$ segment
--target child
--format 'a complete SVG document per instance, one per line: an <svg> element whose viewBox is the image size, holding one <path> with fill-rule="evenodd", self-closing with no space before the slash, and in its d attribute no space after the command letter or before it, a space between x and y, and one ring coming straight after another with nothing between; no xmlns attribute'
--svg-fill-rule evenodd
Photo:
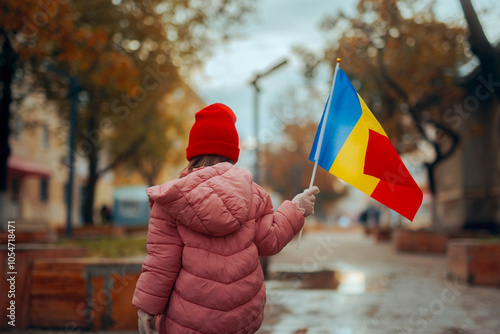
<svg viewBox="0 0 500 334"><path fill-rule="evenodd" d="M239 139L235 126L236 118L230 107L217 103L207 107L196 113L195 122L190 132L189 143L186 153L189 164L179 178L148 189L151 212L148 230L147 245L148 255L143 264L142 271L136 287L132 302L138 309L140 333L153 333L150 326L154 315L158 315L155 325L160 333L255 333L262 323L266 297L263 274L258 257L276 254L299 232L304 223L304 217L313 214L315 195L320 190L315 186L296 196L292 201L285 201L274 214L270 196L260 187L252 181L252 175L247 171L233 166L239 159Z"/></svg>

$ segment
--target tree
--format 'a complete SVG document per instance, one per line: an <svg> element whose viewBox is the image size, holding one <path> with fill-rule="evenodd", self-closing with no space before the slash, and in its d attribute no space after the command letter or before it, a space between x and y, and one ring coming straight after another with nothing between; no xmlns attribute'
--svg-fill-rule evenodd
<svg viewBox="0 0 500 334"><path fill-rule="evenodd" d="M87 66L94 70L80 73L84 89L89 95L88 102L80 133L87 137L80 139L88 145L89 174L84 203L84 221L92 224L95 187L100 176L130 159L142 159L147 150L154 150L157 154L159 148L148 144L157 139L167 140L162 129L157 121L162 119L157 104L165 94L173 89L179 82L179 74L187 75L192 67L199 66L217 42L230 36L229 26L240 23L253 6L241 0L213 0L209 2L195 2L187 0L176 1L130 0L118 1L97 0L88 2L76 2L75 6L80 14L79 25L102 31L112 43L102 44L101 51L96 53L96 59ZM101 58L108 50L126 56L124 63L130 62L136 72L128 73L122 69L108 69L114 63L113 59ZM153 181L154 175L159 169L158 153L155 162L151 161L149 182ZM121 74L131 81L131 85L119 87L117 83L128 82L113 76ZM110 123L105 128L112 127L109 131L100 129L103 121ZM168 148L169 144L165 143L161 147ZM101 164L105 158L107 163ZM140 168L148 168L142 164Z"/></svg>
<svg viewBox="0 0 500 334"><path fill-rule="evenodd" d="M435 152L425 164L430 192L435 193L435 185L434 173L436 166L452 154L456 149L460 141L460 134L443 119L444 112L463 96L464 92L456 83L458 67L469 60L470 54L465 38L466 30L457 24L439 22L436 18L433 9L434 2L430 2L422 10L417 7L426 3L401 0L360 0L357 6L358 13L352 18L342 14L325 19L322 23L322 27L327 33L333 30L341 22L346 23L347 27L338 39L326 45L322 59L316 61L316 65L325 60L333 70L337 57L342 57L342 67L376 116L382 123L397 150L402 153L415 151L422 140ZM314 75L315 63L309 60L309 73ZM300 53L307 55L307 50Z"/></svg>

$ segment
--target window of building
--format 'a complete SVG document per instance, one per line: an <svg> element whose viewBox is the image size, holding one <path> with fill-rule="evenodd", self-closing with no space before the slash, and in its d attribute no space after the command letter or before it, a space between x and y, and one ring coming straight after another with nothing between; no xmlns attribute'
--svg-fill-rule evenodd
<svg viewBox="0 0 500 334"><path fill-rule="evenodd" d="M40 182L40 201L44 203L48 201L49 197L49 183L48 179L41 179Z"/></svg>
<svg viewBox="0 0 500 334"><path fill-rule="evenodd" d="M44 149L48 148L49 144L49 130L47 125L43 125L41 131L41 139L40 144L42 149Z"/></svg>
<svg viewBox="0 0 500 334"><path fill-rule="evenodd" d="M14 119L13 132L13 137L15 140L19 140L21 136L22 131L24 126L23 121L21 118L18 117Z"/></svg>
<svg viewBox="0 0 500 334"><path fill-rule="evenodd" d="M173 97L177 100L181 100L184 96L185 95L184 90L180 87L176 88L173 94Z"/></svg>
<svg viewBox="0 0 500 334"><path fill-rule="evenodd" d="M120 200L118 209L121 214L125 217L136 217L139 213L139 203L135 201L121 201Z"/></svg>

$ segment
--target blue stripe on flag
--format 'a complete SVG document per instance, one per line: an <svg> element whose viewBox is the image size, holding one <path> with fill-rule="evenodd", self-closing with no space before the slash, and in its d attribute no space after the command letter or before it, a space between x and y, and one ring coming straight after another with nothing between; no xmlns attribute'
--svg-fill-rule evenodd
<svg viewBox="0 0 500 334"><path fill-rule="evenodd" d="M359 100L358 95L347 76L340 68L337 73L337 76L334 88L333 96L327 121L318 163L321 167L328 171L331 167L335 159L358 121L362 114L361 106ZM324 117L328 100L319 125L309 158L313 162Z"/></svg>

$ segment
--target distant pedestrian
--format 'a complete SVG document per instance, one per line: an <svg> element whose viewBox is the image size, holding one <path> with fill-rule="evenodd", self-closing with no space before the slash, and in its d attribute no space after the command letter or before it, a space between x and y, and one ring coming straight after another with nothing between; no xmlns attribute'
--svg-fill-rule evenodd
<svg viewBox="0 0 500 334"><path fill-rule="evenodd" d="M132 302L138 309L140 333L152 333L151 324L157 314L156 326L160 333L255 333L262 324L266 297L264 279L258 257L276 254L299 232L304 223L304 218L314 213L314 195L320 191L315 186L296 196L292 201L284 201L274 214L270 197L262 188L253 182L251 173L234 166L239 156L239 138L235 126L236 118L231 108L218 103L209 106L196 113L195 122L190 132L186 153L189 163L179 178L148 189L151 212L148 230L147 247L148 255L143 264L141 275L137 283Z"/></svg>
<svg viewBox="0 0 500 334"><path fill-rule="evenodd" d="M101 222L102 225L108 225L106 224L112 225L112 214L110 209L107 205L103 204L100 210Z"/></svg>
<svg viewBox="0 0 500 334"><path fill-rule="evenodd" d="M380 221L380 209L379 209L372 205L369 205L361 214L358 220L362 225L371 226L378 226Z"/></svg>

